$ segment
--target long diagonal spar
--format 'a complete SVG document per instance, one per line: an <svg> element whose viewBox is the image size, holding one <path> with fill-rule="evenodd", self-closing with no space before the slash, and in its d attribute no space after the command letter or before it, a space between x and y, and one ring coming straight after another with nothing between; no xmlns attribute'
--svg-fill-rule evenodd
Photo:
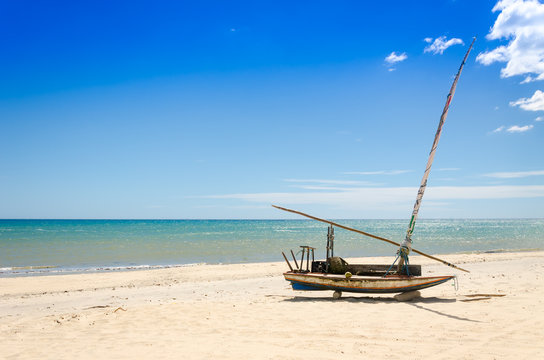
<svg viewBox="0 0 544 360"><path fill-rule="evenodd" d="M274 205L271 205L275 208L285 211L297 214L305 217L332 225L346 230L355 232L378 240L384 241L397 246L400 246L400 244L391 240L381 237L359 230L342 225L331 221L315 217L295 210L289 209ZM413 252L442 263L450 267L466 272L471 272L448 262L430 255L426 254L422 252L412 248Z"/></svg>

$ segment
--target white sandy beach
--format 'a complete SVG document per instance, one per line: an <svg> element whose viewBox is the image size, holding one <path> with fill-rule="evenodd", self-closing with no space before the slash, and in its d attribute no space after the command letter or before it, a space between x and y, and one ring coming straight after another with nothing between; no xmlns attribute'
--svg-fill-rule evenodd
<svg viewBox="0 0 544 360"><path fill-rule="evenodd" d="M544 252L445 255L440 257L471 270L469 275L413 255L411 262L423 264L423 275L457 274L460 288L455 289L452 282L422 291L422 297L409 302L397 302L391 295L375 296L344 293L341 300L333 300L331 291L315 292L294 292L282 276L287 267L283 262L259 264L207 265L146 271L9 278L0 278L0 359L77 359L162 358L209 359L330 359L335 358L416 359L538 359L544 354ZM370 258L363 261L388 264L393 258Z"/></svg>

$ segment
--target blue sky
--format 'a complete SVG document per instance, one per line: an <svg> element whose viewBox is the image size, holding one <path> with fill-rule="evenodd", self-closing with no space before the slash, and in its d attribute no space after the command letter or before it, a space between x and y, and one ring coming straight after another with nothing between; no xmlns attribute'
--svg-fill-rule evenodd
<svg viewBox="0 0 544 360"><path fill-rule="evenodd" d="M314 1L171 1L84 2L62 1L0 1L0 32L2 48L0 63L0 218L291 218L269 206L273 203L330 218L409 218L442 108L452 81L473 36L478 37L462 75L442 135L420 214L424 218L489 218L544 217L544 29L544 5L537 1L447 1L410 2Z"/></svg>

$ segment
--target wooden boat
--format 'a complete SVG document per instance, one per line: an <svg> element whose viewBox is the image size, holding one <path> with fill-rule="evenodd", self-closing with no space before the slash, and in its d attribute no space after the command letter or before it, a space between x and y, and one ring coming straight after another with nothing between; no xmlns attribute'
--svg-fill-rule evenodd
<svg viewBox="0 0 544 360"><path fill-rule="evenodd" d="M291 270L283 274L286 280L290 282L294 290L314 291L319 290L334 290L334 298L339 298L342 292L371 293L403 293L423 289L444 283L456 277L452 275L435 276L429 277L421 276L421 265L409 265L409 253L413 251L419 254L441 262L446 265L467 272L468 271L445 261L412 248L412 235L434 157L442 130L457 83L465 63L474 43L474 38L463 60L452 85L445 104L416 199L404 242L399 243L327 220L319 218L297 211L273 205L275 208L304 216L308 218L327 223L330 225L327 237L327 253L325 261L314 261L314 248L307 246L301 246L302 255L299 264L292 249L291 254L295 263L295 269L282 251L282 255ZM334 226L393 244L399 247L396 258L392 265L349 264L341 258L334 256ZM310 263L310 253L312 258Z"/></svg>
<svg viewBox="0 0 544 360"><path fill-rule="evenodd" d="M400 293L419 290L441 284L455 277L450 275L429 277L398 275L390 275L383 277L361 276L355 276L347 277L344 275L321 273L302 273L288 272L283 275L287 281L290 281L294 290L308 290L312 291L319 290L327 290L362 293Z"/></svg>
<svg viewBox="0 0 544 360"><path fill-rule="evenodd" d="M285 279L291 283L293 290L309 291L328 290L334 291L333 298L340 298L342 292L369 293L402 293L424 289L444 283L456 277L452 275L430 276L421 276L421 266L408 264L408 260L402 267L396 267L392 264L350 264L342 258L334 256L334 224L346 229L351 229L327 220L319 219L321 221L331 224L328 230L327 239L327 256L325 261L315 261L314 256L315 248L308 246L301 246L302 256L298 262L293 251L291 253L295 265L295 269L282 251L282 255L291 270L283 274ZM448 265L463 271L468 271L454 265L438 259ZM413 249L419 253L432 258L436 258ZM295 212L294 210L279 208L286 211ZM361 230L352 229L357 232Z"/></svg>

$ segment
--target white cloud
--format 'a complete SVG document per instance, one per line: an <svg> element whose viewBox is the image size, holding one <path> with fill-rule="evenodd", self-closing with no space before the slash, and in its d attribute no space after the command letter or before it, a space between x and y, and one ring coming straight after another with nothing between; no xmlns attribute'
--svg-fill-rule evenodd
<svg viewBox="0 0 544 360"><path fill-rule="evenodd" d="M385 62L386 62L391 65L406 60L408 56L407 55L405 52L397 55L396 52L393 52L385 58Z"/></svg>
<svg viewBox="0 0 544 360"><path fill-rule="evenodd" d="M351 175L398 175L410 172L412 172L412 170L382 170L378 171L370 171L350 172L345 172L342 174Z"/></svg>
<svg viewBox="0 0 544 360"><path fill-rule="evenodd" d="M539 122L544 120L544 117L543 116L539 116L534 119L536 120L534 121Z"/></svg>
<svg viewBox="0 0 544 360"><path fill-rule="evenodd" d="M536 0L502 0L497 3L491 11L500 12L490 32L486 37L490 40L506 39L510 41L506 46L502 45L490 51L480 53L476 60L485 65L489 65L495 62L507 62L506 66L501 69L501 77L505 78L520 75L527 75L523 83L539 80L544 80L544 5ZM535 78L531 74L537 75Z"/></svg>
<svg viewBox="0 0 544 360"><path fill-rule="evenodd" d="M501 126L499 127L494 130L493 129L493 133L502 132L505 128L505 126Z"/></svg>
<svg viewBox="0 0 544 360"><path fill-rule="evenodd" d="M459 168L441 168L436 170L440 171L458 171L462 169Z"/></svg>
<svg viewBox="0 0 544 360"><path fill-rule="evenodd" d="M318 185L291 185L290 187L307 190L329 191L346 191L351 189L353 188L347 187L334 186Z"/></svg>
<svg viewBox="0 0 544 360"><path fill-rule="evenodd" d="M499 47L490 52L486 52L478 54L476 61L477 61L485 65L489 65L493 63L494 62L505 62L509 60L509 58L506 54L506 47L502 46ZM503 73L503 77L505 77Z"/></svg>
<svg viewBox="0 0 544 360"><path fill-rule="evenodd" d="M294 183L291 187L303 189L308 190L319 190L340 191L344 191L359 186L378 186L383 184L378 183L374 183L366 181L350 180L339 180L317 179L284 179L285 182Z"/></svg>
<svg viewBox="0 0 544 360"><path fill-rule="evenodd" d="M219 199L233 199L256 203L279 204L287 205L292 204L314 204L351 207L372 207L394 206L398 205L409 206L413 201L418 188L414 187L390 187L372 188L364 188L346 189L345 191L323 192L287 192L265 193L246 193L204 196L204 198ZM501 185L497 186L454 186L428 187L425 196L426 201L464 199L502 199L525 198L535 198L544 197L544 185Z"/></svg>
<svg viewBox="0 0 544 360"><path fill-rule="evenodd" d="M431 44L424 48L424 52L431 52L436 55L437 54L442 54L449 47L458 44L464 45L464 43L461 39L457 38L453 38L449 40L446 40L446 36L442 36L437 38L431 43L432 38L425 38L424 41Z"/></svg>
<svg viewBox="0 0 544 360"><path fill-rule="evenodd" d="M544 92L537 89L531 98L521 98L516 101L510 102L510 106L518 106L523 109L529 111L544 111Z"/></svg>
<svg viewBox="0 0 544 360"><path fill-rule="evenodd" d="M500 178L522 178L532 176L539 176L544 175L544 170L540 170L536 171L532 171L512 172L499 172L493 173L485 174L483 175L487 177Z"/></svg>
<svg viewBox="0 0 544 360"><path fill-rule="evenodd" d="M506 131L510 133L520 133L525 132L530 130L535 126L531 125L521 126L514 125L514 126L509 127Z"/></svg>
<svg viewBox="0 0 544 360"><path fill-rule="evenodd" d="M525 132L530 130L534 127L533 125L529 125L523 126L514 125L507 128L505 126L501 126L492 131L494 133L502 132L504 129L506 132L513 133L520 133Z"/></svg>
<svg viewBox="0 0 544 360"><path fill-rule="evenodd" d="M367 184L369 183L363 181L349 180L338 180L316 179L284 179L285 182L300 183L312 183L334 185L358 185Z"/></svg>

